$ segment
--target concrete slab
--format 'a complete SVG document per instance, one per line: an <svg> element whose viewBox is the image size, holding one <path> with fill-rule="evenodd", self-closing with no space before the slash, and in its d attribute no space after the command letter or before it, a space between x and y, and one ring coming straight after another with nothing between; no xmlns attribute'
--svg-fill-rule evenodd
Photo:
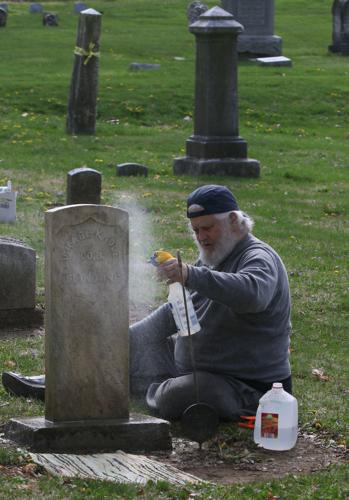
<svg viewBox="0 0 349 500"><path fill-rule="evenodd" d="M147 457L142 455L128 454L122 451L118 451L114 453L92 454L40 454L30 453L31 459L36 463L42 466L51 474L60 477L66 477L71 478L78 477L84 479L97 479L107 481L122 483L132 483L145 484L149 481L166 481L178 485L184 485L188 483L201 483L205 481L193 475L181 471L173 466Z"/></svg>

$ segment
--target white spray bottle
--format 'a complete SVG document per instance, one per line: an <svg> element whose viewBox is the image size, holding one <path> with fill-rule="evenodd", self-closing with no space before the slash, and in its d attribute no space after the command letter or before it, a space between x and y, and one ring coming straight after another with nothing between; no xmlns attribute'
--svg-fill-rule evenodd
<svg viewBox="0 0 349 500"><path fill-rule="evenodd" d="M182 285L178 282L176 282L169 285L169 290L168 301L180 336L189 336L188 327L185 308ZM188 316L189 322L190 334L195 334L201 329L192 301L189 291L185 288L185 293L187 305ZM154 253L150 260L153 265L157 266L166 261L175 258L168 252L160 250Z"/></svg>

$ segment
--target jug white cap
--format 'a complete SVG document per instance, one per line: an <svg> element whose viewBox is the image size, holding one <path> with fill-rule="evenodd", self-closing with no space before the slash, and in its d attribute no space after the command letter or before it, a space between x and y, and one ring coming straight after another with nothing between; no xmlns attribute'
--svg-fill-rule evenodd
<svg viewBox="0 0 349 500"><path fill-rule="evenodd" d="M274 388L272 389L281 389L283 388L283 384L279 382L274 382L272 387Z"/></svg>

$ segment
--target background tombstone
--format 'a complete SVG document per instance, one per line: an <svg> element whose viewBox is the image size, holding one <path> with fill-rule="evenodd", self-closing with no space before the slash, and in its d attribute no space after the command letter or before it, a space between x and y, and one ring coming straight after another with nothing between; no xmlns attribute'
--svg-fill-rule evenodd
<svg viewBox="0 0 349 500"><path fill-rule="evenodd" d="M128 267L129 263L128 236L128 213L124 210L102 205L75 205L51 209L45 213L46 232L45 247L45 294L46 299L45 318L46 331L45 340L46 372L45 405L45 417L27 417L11 420L6 427L6 435L12 440L27 444L35 451L94 451L122 449L126 451L165 449L171 448L168 421L140 415L129 418L128 328L129 324L128 297Z"/></svg>
<svg viewBox="0 0 349 500"><path fill-rule="evenodd" d="M10 237L0 237L0 274L1 278L0 297L0 323L1 327L15 326L27 326L42 323L42 312L35 309L36 277L36 254L35 250L21 241Z"/></svg>
<svg viewBox="0 0 349 500"><path fill-rule="evenodd" d="M0 237L0 274L1 278L0 297L0 310L15 309L30 309L35 307L36 261L36 254L35 250L19 240L7 237Z"/></svg>
<svg viewBox="0 0 349 500"><path fill-rule="evenodd" d="M121 164L116 165L116 174L119 176L142 176L147 177L148 175L148 168L145 166L141 164L137 163L125 163Z"/></svg>
<svg viewBox="0 0 349 500"><path fill-rule="evenodd" d="M100 204L101 200L101 191L102 177L101 173L93 169L85 167L81 167L69 171L67 175L67 205L78 204Z"/></svg>
<svg viewBox="0 0 349 500"><path fill-rule="evenodd" d="M80 11L86 10L88 8L86 4L81 2L75 2L74 5L74 13L79 14L82 12Z"/></svg>
<svg viewBox="0 0 349 500"><path fill-rule="evenodd" d="M174 160L174 174L204 175L227 175L251 177L259 176L260 166L257 160L247 158L247 143L239 134L238 111L237 66L237 53L236 48L237 36L244 29L239 23L235 21L232 15L219 7L214 7L201 15L198 21L190 25L189 29L196 37L196 73L195 92L194 133L186 142L186 156Z"/></svg>
<svg viewBox="0 0 349 500"><path fill-rule="evenodd" d="M342 29L340 45L340 50L342 54L348 56L349 54L349 0L346 0L343 5L342 8Z"/></svg>
<svg viewBox="0 0 349 500"><path fill-rule="evenodd" d="M8 4L6 3L0 3L0 8L6 11L7 13L8 11Z"/></svg>
<svg viewBox="0 0 349 500"><path fill-rule="evenodd" d="M274 0L221 0L222 7L233 15L237 21L244 26L244 32L239 36L238 40L237 49L238 53L245 53L255 55L274 56L278 56L282 54L282 38L278 36L274 35Z"/></svg>
<svg viewBox="0 0 349 500"><path fill-rule="evenodd" d="M50 13L44 13L43 16L43 25L46 26L58 26L58 17L56 14Z"/></svg>
<svg viewBox="0 0 349 500"><path fill-rule="evenodd" d="M8 18L7 10L1 7L0 8L0 27L5 27L7 23L7 16Z"/></svg>
<svg viewBox="0 0 349 500"><path fill-rule="evenodd" d="M101 14L93 9L88 9L80 12L76 46L74 51L75 57L68 104L67 125L67 133L74 134L95 134L97 93L99 62L99 41L101 29Z"/></svg>
<svg viewBox="0 0 349 500"><path fill-rule="evenodd" d="M190 3L187 9L187 13L188 23L191 24L197 21L200 15L207 11L208 10L208 6L199 1L195 1L191 3Z"/></svg>
<svg viewBox="0 0 349 500"><path fill-rule="evenodd" d="M341 51L341 40L343 29L343 22L342 17L343 7L347 0L334 0L332 7L332 44L328 48L331 52L335 53Z"/></svg>
<svg viewBox="0 0 349 500"><path fill-rule="evenodd" d="M29 13L41 13L43 12L43 8L42 4L38 3L31 3L29 7Z"/></svg>

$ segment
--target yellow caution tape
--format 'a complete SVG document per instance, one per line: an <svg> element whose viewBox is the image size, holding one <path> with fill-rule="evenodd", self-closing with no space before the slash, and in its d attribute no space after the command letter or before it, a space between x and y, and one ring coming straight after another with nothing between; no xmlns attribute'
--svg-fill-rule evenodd
<svg viewBox="0 0 349 500"><path fill-rule="evenodd" d="M86 58L83 64L87 65L89 61L92 57L96 57L99 58L100 56L100 52L98 51L94 51L95 44L96 43L90 42L87 50L84 49L76 46L74 50L74 54L77 55L81 56L86 57Z"/></svg>

